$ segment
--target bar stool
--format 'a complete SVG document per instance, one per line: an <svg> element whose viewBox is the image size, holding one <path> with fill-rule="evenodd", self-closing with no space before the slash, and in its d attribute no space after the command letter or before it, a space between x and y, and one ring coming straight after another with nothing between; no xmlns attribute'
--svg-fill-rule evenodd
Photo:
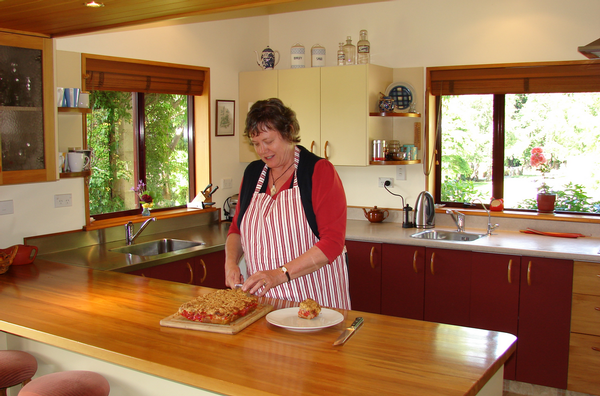
<svg viewBox="0 0 600 396"><path fill-rule="evenodd" d="M101 375L91 371L73 370L44 375L33 380L23 387L18 396L109 396L110 388L108 381Z"/></svg>
<svg viewBox="0 0 600 396"><path fill-rule="evenodd" d="M6 389L22 383L24 385L28 383L36 372L38 367L36 359L30 354L22 351L4 350L0 350L0 396L6 396L7 392Z"/></svg>

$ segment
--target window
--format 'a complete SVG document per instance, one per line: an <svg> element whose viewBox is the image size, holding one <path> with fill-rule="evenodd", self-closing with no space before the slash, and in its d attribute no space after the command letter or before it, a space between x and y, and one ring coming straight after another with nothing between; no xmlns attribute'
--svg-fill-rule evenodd
<svg viewBox="0 0 600 396"><path fill-rule="evenodd" d="M85 87L90 93L90 104L93 113L88 116L87 137L88 148L93 149L92 173L89 179L89 214L96 219L136 214L140 214L140 195L131 190L143 183L143 191L153 196L152 210L183 207L195 196L197 182L208 182L209 169L208 142L204 137L196 139L197 134L208 135L208 112L199 112L195 102L200 101L199 109L205 109L208 95L203 86L207 71L201 68L82 54L82 64L86 71ZM204 142L198 158L196 154L197 141Z"/></svg>
<svg viewBox="0 0 600 396"><path fill-rule="evenodd" d="M598 65L584 61L578 62L445 68L428 69L428 86L437 103L433 118L439 125L436 135L435 200L449 205L471 203L476 197L487 203L491 197L503 198L507 209L537 209L535 197L540 188L545 187L557 195L556 211L587 213L600 213L600 71ZM545 167L532 166L532 154L541 151L546 161Z"/></svg>

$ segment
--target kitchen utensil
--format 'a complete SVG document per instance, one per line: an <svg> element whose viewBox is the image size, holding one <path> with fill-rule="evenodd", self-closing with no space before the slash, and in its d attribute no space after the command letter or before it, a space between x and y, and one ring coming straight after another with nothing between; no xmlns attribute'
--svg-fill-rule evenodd
<svg viewBox="0 0 600 396"><path fill-rule="evenodd" d="M225 334L235 334L239 332L264 316L272 310L274 306L259 304L255 311L226 325L197 322L189 320L177 313L161 320L159 325L166 327L171 327L184 329L195 330Z"/></svg>
<svg viewBox="0 0 600 396"><path fill-rule="evenodd" d="M416 91L410 84L401 82L394 82L388 86L386 90L385 95L391 97L394 101L396 110L408 110L415 101L415 95Z"/></svg>
<svg viewBox="0 0 600 396"><path fill-rule="evenodd" d="M273 50L268 46L262 51L260 57L257 51L254 51L256 55L257 59L257 63L263 70L272 69L278 64L279 60L279 51Z"/></svg>
<svg viewBox="0 0 600 396"><path fill-rule="evenodd" d="M527 230L520 230L521 233L534 234L548 236L555 237L572 238L585 237L585 235L578 233L572 233L550 232L545 232L536 230L529 228L525 229Z"/></svg>
<svg viewBox="0 0 600 396"><path fill-rule="evenodd" d="M339 312L331 309L323 308L318 316L310 320L298 317L299 307L292 307L277 310L272 312L267 315L266 320L272 325L292 331L314 331L333 326L340 323L344 320L344 316Z"/></svg>
<svg viewBox="0 0 600 396"><path fill-rule="evenodd" d="M305 53L305 47L301 44L299 43L295 43L291 48L291 67L292 69L299 68L304 68L305 66L305 58L304 60Z"/></svg>
<svg viewBox="0 0 600 396"><path fill-rule="evenodd" d="M67 160L70 172L80 172L89 165L90 158L86 156L81 152L67 152Z"/></svg>
<svg viewBox="0 0 600 396"><path fill-rule="evenodd" d="M414 220L416 228L433 228L435 225L435 208L433 196L427 191L422 191L419 195L416 201L415 208L415 218Z"/></svg>
<svg viewBox="0 0 600 396"><path fill-rule="evenodd" d="M359 327L363 324L364 320L362 317L357 317L351 325L347 328L344 331L333 344L334 346L342 345L357 331Z"/></svg>
<svg viewBox="0 0 600 396"><path fill-rule="evenodd" d="M11 254L14 248L19 250L16 252L11 265L23 265L32 263L37 255L38 249L36 246L32 246L20 244L19 245L15 245L5 249L0 249L0 253Z"/></svg>
<svg viewBox="0 0 600 396"><path fill-rule="evenodd" d="M209 196L209 197L213 195L217 190L219 187L217 186L215 187L210 191Z"/></svg>
<svg viewBox="0 0 600 396"><path fill-rule="evenodd" d="M363 209L365 217L371 222L373 223L377 223L381 222L386 219L389 215L388 211L384 209L384 210L379 209L375 205L374 208L368 211L364 208Z"/></svg>

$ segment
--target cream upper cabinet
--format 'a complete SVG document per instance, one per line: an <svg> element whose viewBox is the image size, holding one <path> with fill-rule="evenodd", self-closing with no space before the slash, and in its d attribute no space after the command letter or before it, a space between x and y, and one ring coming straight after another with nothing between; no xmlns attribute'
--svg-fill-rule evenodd
<svg viewBox="0 0 600 396"><path fill-rule="evenodd" d="M368 113L377 111L379 97L379 93L384 91L388 85L392 83L393 69L370 64L361 65L325 68L321 69L321 141L324 146L323 155L335 165L360 166L368 166L372 139L391 139L393 132L393 125L391 119L380 117L370 117Z"/></svg>
<svg viewBox="0 0 600 396"><path fill-rule="evenodd" d="M321 133L321 111L320 106L321 102L320 93L320 68L316 68L288 69L279 71L279 97L285 105L295 111L300 127L300 131L301 145L316 154L322 156Z"/></svg>
<svg viewBox="0 0 600 396"><path fill-rule="evenodd" d="M391 139L393 134L392 119L381 117L370 117L369 113L377 110L380 93L392 82L393 69L375 65L359 65L352 66L293 69L250 72L240 73L240 130L243 130L247 113L250 105L257 100L273 97L278 97L296 112L300 126L301 144L314 153L331 161L334 165L365 166L369 165L371 139ZM243 136L240 136L240 162L248 162L258 158Z"/></svg>
<svg viewBox="0 0 600 396"><path fill-rule="evenodd" d="M245 72L239 74L239 112L240 116L239 127L239 158L240 162L250 162L259 158L250 144L244 134L245 125L247 113L254 102L274 97L278 97L278 72L274 70L259 70L261 71Z"/></svg>

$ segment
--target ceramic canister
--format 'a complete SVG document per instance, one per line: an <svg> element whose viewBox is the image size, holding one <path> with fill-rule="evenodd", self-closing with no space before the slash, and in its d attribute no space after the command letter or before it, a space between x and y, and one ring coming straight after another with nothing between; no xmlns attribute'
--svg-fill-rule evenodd
<svg viewBox="0 0 600 396"><path fill-rule="evenodd" d="M326 53L325 48L318 44L315 44L311 49L311 66L314 67L324 67L325 65L325 57Z"/></svg>
<svg viewBox="0 0 600 396"><path fill-rule="evenodd" d="M298 43L291 47L291 67L292 69L299 68L304 68L305 66L305 48L302 44Z"/></svg>

